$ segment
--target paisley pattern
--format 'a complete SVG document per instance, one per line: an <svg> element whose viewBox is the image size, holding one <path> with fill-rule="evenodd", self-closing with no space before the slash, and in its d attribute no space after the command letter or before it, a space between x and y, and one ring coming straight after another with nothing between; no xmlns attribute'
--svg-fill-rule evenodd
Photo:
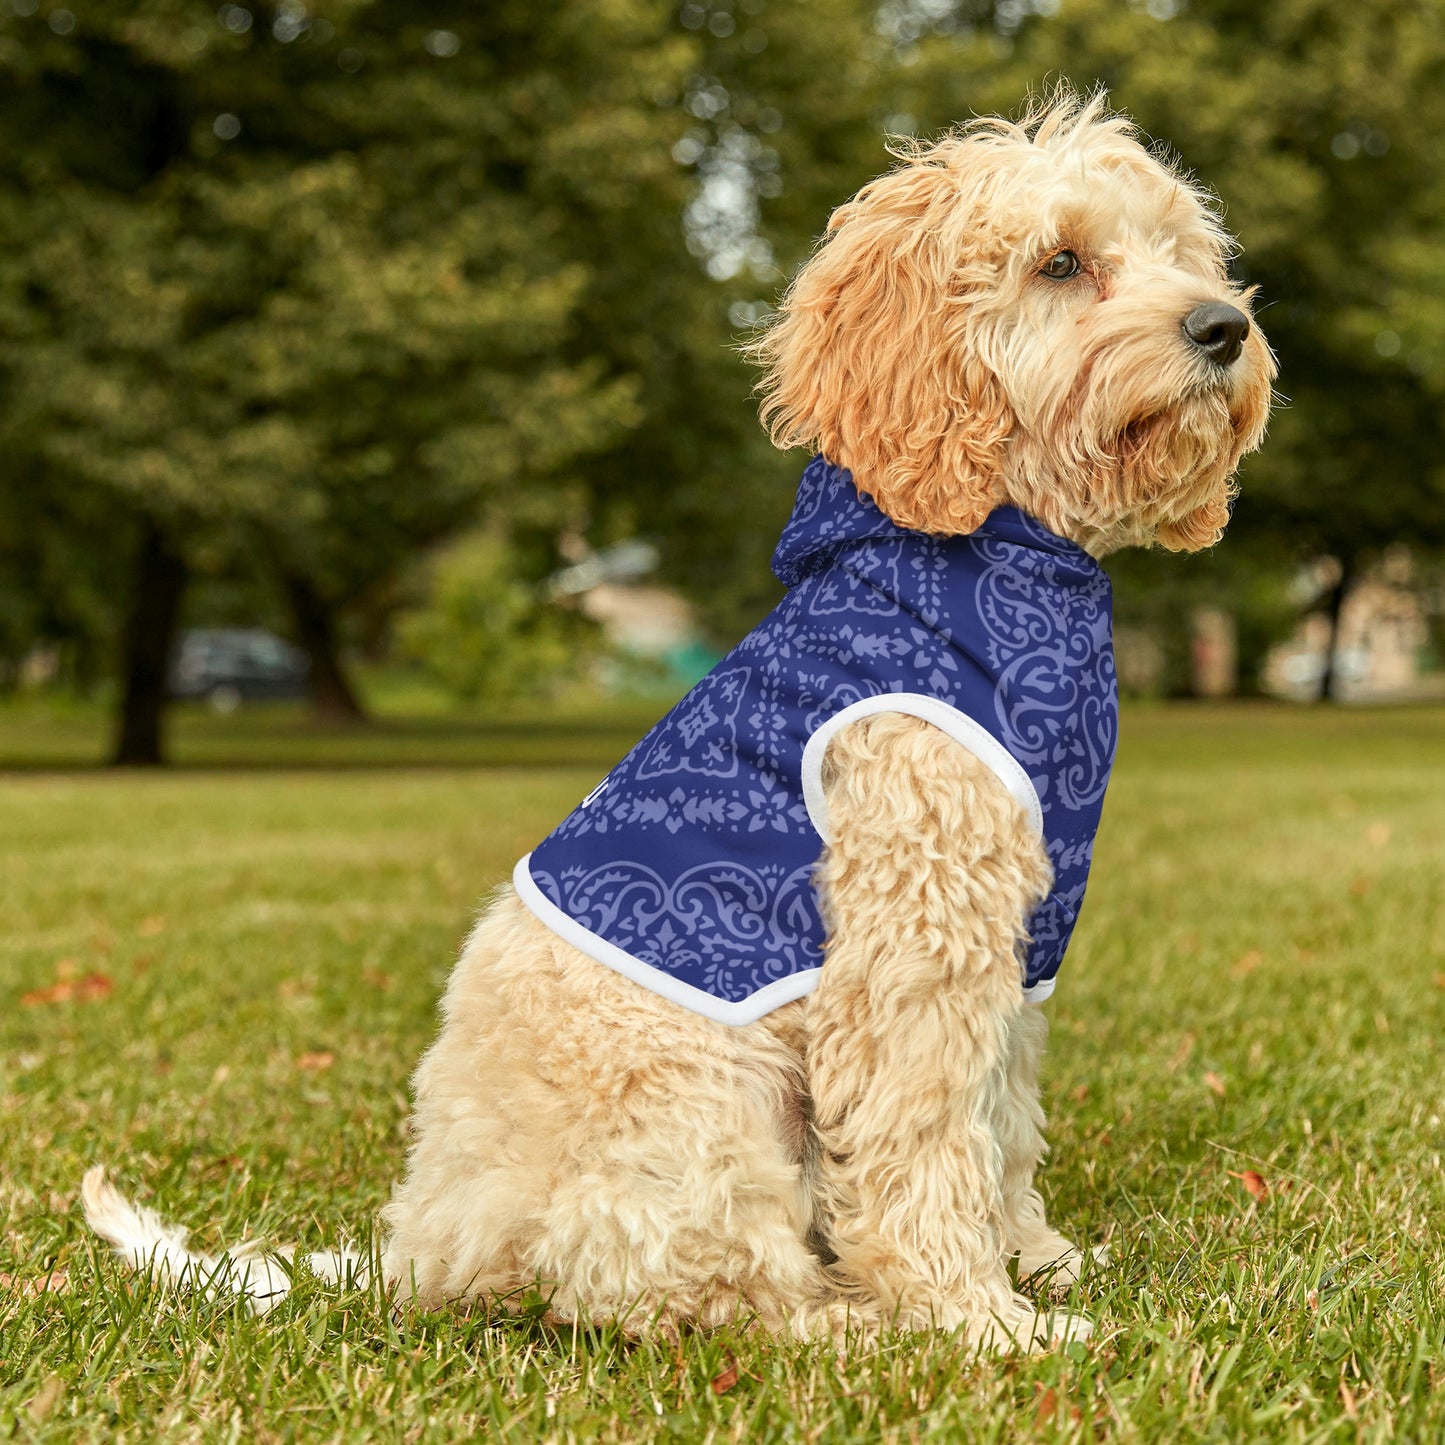
<svg viewBox="0 0 1445 1445"><path fill-rule="evenodd" d="M977 583L976 612L985 627L987 663L998 679L994 705L1002 740L1022 763L1047 767L1065 806L1077 810L1103 798L1117 741L1117 689L1111 643L1111 600L1108 580L1101 570L1085 585L1061 585L1058 564L1022 567L1014 547L980 539L977 549L989 564ZM1024 531L1039 541L1052 536L1035 521L1019 513Z"/></svg>
<svg viewBox="0 0 1445 1445"><path fill-rule="evenodd" d="M736 720L750 673L747 667L712 671L671 714L673 727L650 734L650 743L637 763L637 778L654 778L681 772L713 777L733 777L737 774Z"/></svg>
<svg viewBox="0 0 1445 1445"><path fill-rule="evenodd" d="M727 1002L739 1001L776 980L817 966L818 960L810 945L815 913L810 865L789 872L774 864L757 868L706 862L670 879L640 863L622 863L568 868L558 877L534 867L531 876L543 895L591 934L609 939L644 965L666 973L698 978L708 993ZM739 967L739 947L751 953L751 961Z"/></svg>
<svg viewBox="0 0 1445 1445"><path fill-rule="evenodd" d="M1089 555L1014 508L1000 508L971 536L939 538L899 529L857 490L849 473L818 458L805 471L794 512L775 553L773 569L790 590L776 609L655 727L528 859L525 875L571 925L567 935L615 966L621 949L630 972L646 981L665 976L701 1011L742 1001L782 979L816 974L823 961L823 928L810 879L822 846L802 798L802 755L809 736L845 707L888 693L922 694L947 704L987 730L1024 768L1039 798L1056 887L1030 920L1023 976L1026 987L1048 986L1059 967L1081 903L1117 733L1109 582Z"/></svg>

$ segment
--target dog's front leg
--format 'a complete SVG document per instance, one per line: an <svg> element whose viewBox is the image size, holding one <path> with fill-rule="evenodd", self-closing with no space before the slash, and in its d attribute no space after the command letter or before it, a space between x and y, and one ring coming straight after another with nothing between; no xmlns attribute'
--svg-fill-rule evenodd
<svg viewBox="0 0 1445 1445"><path fill-rule="evenodd" d="M1039 1100L1039 1071L1049 1028L1041 1006L1026 1003L1012 1022L1002 1087L995 1102L994 1127L1003 1162L1004 1239L1007 1252L1018 1257L1018 1276L1047 1284L1056 1294L1067 1290L1079 1278L1085 1258L1079 1249L1048 1224L1043 1201L1035 1186L1035 1172L1047 1149L1044 1137L1045 1116ZM1107 1250L1102 1245L1093 1250L1094 1259L1107 1259Z"/></svg>
<svg viewBox="0 0 1445 1445"><path fill-rule="evenodd" d="M970 1338L986 1344L1034 1344L1087 1332L1085 1321L1036 1318L1033 1304L1014 1293L1008 1277L1004 1166L995 1115L1007 1077L1010 1030L1023 1007L1017 948L1028 913L1050 883L1047 858L1023 811L985 764L930 724L900 714L880 714L855 723L833 740L824 774L831 835L819 874L829 934L825 967L809 1008L809 1081L815 1112L819 1212L841 1281L868 1309L892 1314L903 1327L967 1326Z"/></svg>

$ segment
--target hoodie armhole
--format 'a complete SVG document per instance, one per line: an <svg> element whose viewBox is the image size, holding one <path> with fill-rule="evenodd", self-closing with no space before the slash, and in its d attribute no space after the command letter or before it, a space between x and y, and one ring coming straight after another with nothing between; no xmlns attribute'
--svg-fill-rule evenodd
<svg viewBox="0 0 1445 1445"><path fill-rule="evenodd" d="M840 730L862 717L894 711L919 718L935 726L975 755L996 774L1008 792L1022 806L1036 831L1043 833L1042 809L1031 779L1010 752L978 722L942 700L925 694L888 693L860 700L844 708L821 724L808 739L802 758L802 794L812 825L825 842L831 840L822 775L823 764L829 744Z"/></svg>

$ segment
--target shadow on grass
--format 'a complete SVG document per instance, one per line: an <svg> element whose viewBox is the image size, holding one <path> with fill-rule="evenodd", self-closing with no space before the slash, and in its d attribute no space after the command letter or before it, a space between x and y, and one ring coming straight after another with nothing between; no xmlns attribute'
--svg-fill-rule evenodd
<svg viewBox="0 0 1445 1445"><path fill-rule="evenodd" d="M194 707L177 707L167 734L168 766L155 774L196 771L367 770L396 769L611 767L667 709L672 700L644 698L501 715L382 716L362 724L337 727L316 724L292 704L257 705L225 718ZM144 770L107 768L109 721L99 709L27 710L0 708L0 773L140 775Z"/></svg>

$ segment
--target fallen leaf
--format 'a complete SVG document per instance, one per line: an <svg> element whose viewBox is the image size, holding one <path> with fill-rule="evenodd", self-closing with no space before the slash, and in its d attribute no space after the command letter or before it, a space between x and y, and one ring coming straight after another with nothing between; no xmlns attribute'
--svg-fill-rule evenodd
<svg viewBox="0 0 1445 1445"><path fill-rule="evenodd" d="M1055 1420L1057 1409L1057 1394L1052 1387L1042 1389L1037 1398L1035 1414L1035 1424L1040 1427L1052 1424Z"/></svg>
<svg viewBox="0 0 1445 1445"><path fill-rule="evenodd" d="M1195 1046L1195 1036L1191 1033L1185 1033L1174 1055L1168 1063L1167 1068L1170 1073L1176 1072L1190 1058Z"/></svg>
<svg viewBox="0 0 1445 1445"><path fill-rule="evenodd" d="M1089 1087L1087 1083L1082 1083L1070 1092L1070 1098L1076 1102L1081 1103L1087 1099L1089 1091Z"/></svg>
<svg viewBox="0 0 1445 1445"><path fill-rule="evenodd" d="M1433 978L1433 983L1436 988L1445 989L1445 972L1437 972Z"/></svg>
<svg viewBox="0 0 1445 1445"><path fill-rule="evenodd" d="M392 975L382 970L369 968L363 970L361 974L362 981L382 992L389 991L393 985Z"/></svg>
<svg viewBox="0 0 1445 1445"><path fill-rule="evenodd" d="M1245 977L1257 969L1263 961L1263 953L1257 949L1250 949L1233 965L1232 974L1237 977Z"/></svg>
<svg viewBox="0 0 1445 1445"><path fill-rule="evenodd" d="M1217 1073L1213 1071L1207 1071L1203 1077L1203 1081L1207 1087L1219 1097L1224 1098L1226 1094L1226 1085L1224 1079Z"/></svg>
<svg viewBox="0 0 1445 1445"><path fill-rule="evenodd" d="M1262 1200L1267 1196L1269 1189L1268 1182L1255 1170L1245 1170L1240 1172L1228 1171L1229 1177L1238 1179L1246 1191L1256 1200Z"/></svg>
<svg viewBox="0 0 1445 1445"><path fill-rule="evenodd" d="M166 930L166 919L162 916L157 915L144 918L137 927L137 934L142 937L157 937Z"/></svg>
<svg viewBox="0 0 1445 1445"><path fill-rule="evenodd" d="M1373 824L1366 830L1365 837L1367 842L1373 847L1379 848L1388 843L1391 837L1392 830L1390 823L1381 821Z"/></svg>
<svg viewBox="0 0 1445 1445"><path fill-rule="evenodd" d="M23 994L20 1001L22 1006L31 1007L39 1005L73 1001L91 1001L108 996L113 990L113 983L109 976L98 973L91 973L80 979L62 978L52 985Z"/></svg>
<svg viewBox="0 0 1445 1445"><path fill-rule="evenodd" d="M0 1290L13 1289L25 1298L34 1298L47 1294L59 1294L69 1291L68 1271L62 1268L41 1276L27 1277L0 1272Z"/></svg>
<svg viewBox="0 0 1445 1445"><path fill-rule="evenodd" d="M73 992L73 984L68 981L62 981L48 987L29 991L21 995L21 1006L32 1007L49 1003L63 1002L69 1000Z"/></svg>
<svg viewBox="0 0 1445 1445"><path fill-rule="evenodd" d="M1372 880L1362 875L1354 878L1349 885L1348 890L1351 896L1357 899L1365 897L1368 893L1372 885Z"/></svg>
<svg viewBox="0 0 1445 1445"><path fill-rule="evenodd" d="M335 1063L334 1054L329 1051L314 1051L301 1054L295 1061L295 1067L300 1070L321 1071L328 1069Z"/></svg>
<svg viewBox="0 0 1445 1445"><path fill-rule="evenodd" d="M739 1370L735 1359L729 1356L729 1362L726 1368L711 1380L711 1389L714 1394L719 1396L726 1393L737 1385L739 1377Z"/></svg>

